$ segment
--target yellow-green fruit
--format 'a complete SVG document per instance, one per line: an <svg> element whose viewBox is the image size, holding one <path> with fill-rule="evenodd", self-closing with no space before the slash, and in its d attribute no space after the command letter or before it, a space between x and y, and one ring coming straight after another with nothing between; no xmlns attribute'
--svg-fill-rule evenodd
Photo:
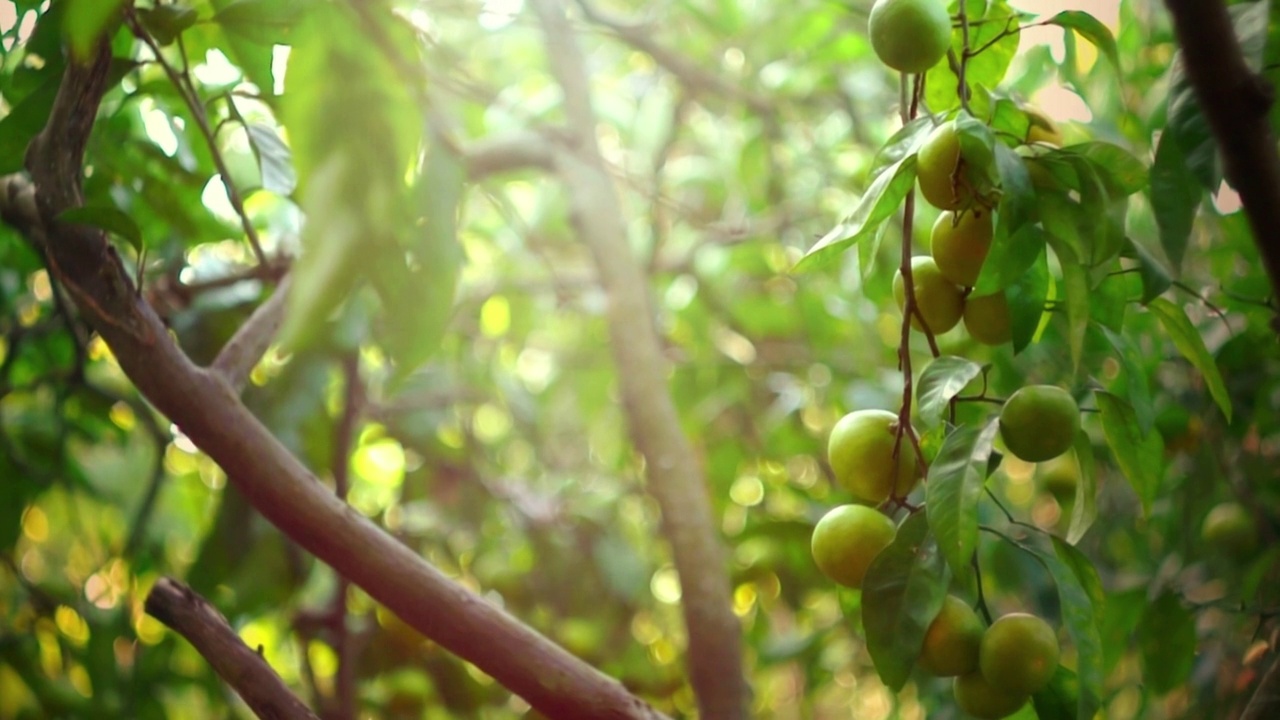
<svg viewBox="0 0 1280 720"><path fill-rule="evenodd" d="M943 212L934 224L931 235L931 254L941 274L953 283L965 287L971 287L976 283L990 248L993 236L992 214L984 208L978 207L958 215L952 211Z"/></svg>
<svg viewBox="0 0 1280 720"><path fill-rule="evenodd" d="M1062 454L1070 448L1080 427L1080 411L1074 399L1067 391L1054 386L1036 385L1021 388L1006 401L1000 413L1000 434L1008 451L1018 458L1028 462L1044 462Z"/></svg>
<svg viewBox="0 0 1280 720"><path fill-rule="evenodd" d="M963 314L964 298L962 290L942 275L932 257L926 256L914 256L911 262L915 303L933 335L945 333L955 327ZM905 312L905 280L900 269L893 280L893 291L899 307ZM917 317L913 315L911 319L912 327L920 331L924 330Z"/></svg>
<svg viewBox="0 0 1280 720"><path fill-rule="evenodd" d="M977 672L957 677L953 685L953 692L958 706L967 714L981 720L999 720L1015 713L1028 701L1030 695L1004 692L993 687L988 683L981 673Z"/></svg>
<svg viewBox="0 0 1280 720"><path fill-rule="evenodd" d="M964 675L975 672L978 668L980 646L985 627L972 608L960 598L948 594L938 615L927 628L918 665L933 676L944 677Z"/></svg>
<svg viewBox="0 0 1280 720"><path fill-rule="evenodd" d="M919 150L917 157L917 178L922 195L933 206L943 210L958 210L972 204L972 192L965 180L961 158L961 149L954 122L946 122L933 130Z"/></svg>
<svg viewBox="0 0 1280 720"><path fill-rule="evenodd" d="M1065 453L1060 456L1038 465L1036 473L1042 488L1051 494L1062 506L1074 501L1080 476L1080 470L1074 453Z"/></svg>
<svg viewBox="0 0 1280 720"><path fill-rule="evenodd" d="M860 500L871 503L883 502L893 493L903 498L914 488L919 478L915 454L909 440L897 440L898 415L885 410L869 409L849 413L839 420L832 430L828 442L828 459L837 483Z"/></svg>
<svg viewBox="0 0 1280 720"><path fill-rule="evenodd" d="M1033 694L1045 688L1057 670L1060 656L1060 648L1056 633L1042 618L1026 613L1014 613L1000 617L987 629L982 638L979 656L981 674L993 688L1012 696Z"/></svg>
<svg viewBox="0 0 1280 720"><path fill-rule="evenodd" d="M868 28L872 46L877 55L887 66L904 73L923 73L938 63L946 54L951 42L951 19L947 12L945 0L877 0L871 9Z"/></svg>
<svg viewBox="0 0 1280 720"><path fill-rule="evenodd" d="M982 344L997 346L1011 341L1011 318L1007 298L1004 291L1000 291L995 294L977 297L970 296L964 300L963 321L968 334Z"/></svg>
<svg viewBox="0 0 1280 720"><path fill-rule="evenodd" d="M874 508L858 505L843 505L830 510L816 525L811 540L811 549L815 562L824 575L843 586L860 589L868 567L876 556L893 541L896 530L891 520Z"/></svg>
<svg viewBox="0 0 1280 720"><path fill-rule="evenodd" d="M1247 509L1235 502L1227 502L1215 506L1207 515L1202 526L1202 537L1206 543L1236 557L1246 556L1256 550L1258 539L1257 530L1254 519Z"/></svg>

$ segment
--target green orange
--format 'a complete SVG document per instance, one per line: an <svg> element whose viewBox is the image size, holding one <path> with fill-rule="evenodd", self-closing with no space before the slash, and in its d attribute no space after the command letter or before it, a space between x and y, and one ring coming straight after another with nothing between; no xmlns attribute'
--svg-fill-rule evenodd
<svg viewBox="0 0 1280 720"><path fill-rule="evenodd" d="M1015 457L1028 462L1044 462L1062 454L1070 448L1080 427L1080 411L1073 397L1067 391L1055 386L1035 385L1021 388L1006 401L1000 413L1000 433L1006 447Z"/></svg>
<svg viewBox="0 0 1280 720"><path fill-rule="evenodd" d="M963 315L964 297L961 289L943 276L933 258L921 255L913 257L911 265L915 303L927 323L931 333L937 335L947 332L957 325ZM893 280L893 289L899 308L905 311L905 280L900 269ZM911 319L912 327L923 332L924 328L914 314Z"/></svg>
<svg viewBox="0 0 1280 720"><path fill-rule="evenodd" d="M885 410L866 409L850 413L841 418L833 428L828 439L828 458L836 483L853 494L856 498L869 503L884 502L892 493L904 498L915 486L919 477L914 449L908 439L898 440L898 415Z"/></svg>
<svg viewBox="0 0 1280 720"><path fill-rule="evenodd" d="M815 562L824 575L843 586L860 589L868 568L877 555L892 542L897 530L889 518L874 508L860 505L842 505L831 510L818 521L811 538L811 551Z"/></svg>
<svg viewBox="0 0 1280 720"><path fill-rule="evenodd" d="M984 632L984 626L972 608L958 597L947 595L939 613L932 622L926 632L918 665L927 672L938 677L960 676L974 672L978 669L980 645Z"/></svg>
<svg viewBox="0 0 1280 720"><path fill-rule="evenodd" d="M976 297L972 296L966 298L963 313L964 325L970 336L981 343L994 346L1006 343L1011 340L1011 317L1007 297L1003 290L994 294Z"/></svg>
<svg viewBox="0 0 1280 720"><path fill-rule="evenodd" d="M1042 618L1026 613L1012 613L999 618L987 629L982 638L979 657L980 673L992 687L1011 696L1035 694L1046 687L1057 670L1060 657L1060 648L1056 632Z"/></svg>
<svg viewBox="0 0 1280 720"><path fill-rule="evenodd" d="M978 207L958 214L953 211L946 211L940 214L931 231L931 255L942 275L956 285L967 287L975 285L991 246L993 235L992 215L986 208Z"/></svg>

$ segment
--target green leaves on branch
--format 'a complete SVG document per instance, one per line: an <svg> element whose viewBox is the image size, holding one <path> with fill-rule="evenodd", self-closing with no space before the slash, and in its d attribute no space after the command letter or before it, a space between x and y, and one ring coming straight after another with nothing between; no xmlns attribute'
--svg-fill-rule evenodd
<svg viewBox="0 0 1280 720"><path fill-rule="evenodd" d="M990 470L990 460L999 424L997 419L993 418L983 427L968 425L957 428L947 435L939 452L929 468L926 486L926 505L929 509L929 522L940 550L953 572L960 576L968 575L968 566L977 545L978 527L977 505Z"/></svg>
<svg viewBox="0 0 1280 720"><path fill-rule="evenodd" d="M912 189L915 179L916 155L910 154L896 161L877 176L852 212L839 224L820 239L795 266L794 270L801 271L829 264L844 250L873 236L883 222L895 214L901 206L908 192Z"/></svg>

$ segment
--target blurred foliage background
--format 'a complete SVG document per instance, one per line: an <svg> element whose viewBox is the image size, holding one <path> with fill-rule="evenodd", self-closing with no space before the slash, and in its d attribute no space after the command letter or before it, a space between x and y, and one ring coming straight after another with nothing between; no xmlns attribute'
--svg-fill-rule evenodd
<svg viewBox="0 0 1280 720"><path fill-rule="evenodd" d="M575 8L574 20L589 56L601 143L623 199L632 249L648 270L683 427L700 452L731 567L758 717L958 718L947 683L919 676L897 697L879 683L843 597L815 569L807 546L813 522L843 497L829 485L822 455L827 430L847 410L896 406L903 382L895 367L900 318L889 292L898 241L891 227L879 254L798 276L788 270L862 193L875 150L899 127L897 80L876 61L864 32L869 2L676 0L643 3L612 0ZM678 718L695 712L682 661L681 591L619 405L595 268L570 226L562 187L536 170L483 179L466 192L458 235L465 254L455 307L439 352L400 385L374 338L377 299L357 294L320 344L291 358L273 352L256 368L246 398L261 419L323 479L347 478L351 504L444 570ZM439 650L292 546L229 489L221 470L137 396L103 345L70 316L31 245L0 225L0 718L227 718L248 714L186 642L143 613L142 600L159 575L177 575L211 600L302 696L320 708L334 692L333 593L346 591L345 629L357 641L361 718L530 718L528 708L482 673ZM1170 298L1185 308L1214 354L1236 411L1229 425L1149 312L1129 312L1122 320L1153 401L1165 456L1150 514L1100 451L1099 517L1079 546L1095 563L1108 596L1100 618L1106 668L1106 718L1218 717L1247 700L1277 605L1277 358L1271 293L1230 190L1206 198ZM124 210L144 238L143 287L194 359L207 362L267 292L196 118L147 49L123 28L113 41L122 81L108 96L89 151L88 196ZM164 52L185 55L213 135L269 255L296 253L301 218L277 112L279 94L295 91L285 70L299 2L157 4L148 15L154 37L181 29ZM1075 7L1091 12L1116 34L1120 69L1060 27L1025 30L1004 89L1059 121L1068 142L1104 138L1148 161L1164 124L1173 42L1164 7L1150 0L1022 1L1011 4L1032 13ZM465 144L553 125L562 112L537 26L518 0L396 2L397 9L425 40L432 107ZM61 66L60 24L73 28L89 3L0 0L0 173L20 169L25 144L42 126ZM1069 374L1062 331L1053 322L1026 352L985 348L956 333L941 338L943 351L992 363L995 393ZM1050 578L1024 555L984 538L980 555L993 608L1058 611ZM1198 538L1208 508L1231 497L1268 513L1261 550L1239 559L1213 554ZM992 487L1017 518L1060 532L1063 510L1027 465L1007 460ZM1086 362L1103 385L1128 382L1105 339L1091 337ZM1127 232L1159 252L1149 190L1133 199ZM352 413L359 417L349 458L333 450ZM915 228L922 245L933 218L921 208ZM411 317L430 308L390 305L386 315ZM335 78L334 98L355 91Z"/></svg>

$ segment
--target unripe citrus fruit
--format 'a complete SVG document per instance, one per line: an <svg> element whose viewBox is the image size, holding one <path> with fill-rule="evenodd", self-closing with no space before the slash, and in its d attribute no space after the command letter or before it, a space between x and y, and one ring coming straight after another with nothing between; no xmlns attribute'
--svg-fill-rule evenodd
<svg viewBox="0 0 1280 720"><path fill-rule="evenodd" d="M935 128L918 151L917 160L917 177L922 195L933 206L943 210L958 210L972 204L973 195L966 178L959 139L954 122L946 122Z"/></svg>
<svg viewBox="0 0 1280 720"><path fill-rule="evenodd" d="M984 208L979 207L965 212L958 216L954 211L943 212L934 224L931 234L931 254L941 274L956 285L971 287L976 283L992 242L993 226L991 213Z"/></svg>
<svg viewBox="0 0 1280 720"><path fill-rule="evenodd" d="M935 65L946 55L951 43L951 19L947 12L945 0L877 0L871 9L868 28L872 46L877 55L887 66L904 73L923 73Z"/></svg>
<svg viewBox="0 0 1280 720"><path fill-rule="evenodd" d="M1255 550L1258 542L1257 529L1253 517L1246 508L1235 502L1225 502L1214 507L1207 515L1202 526L1202 537L1205 542L1216 548L1236 557L1246 556Z"/></svg>
<svg viewBox="0 0 1280 720"><path fill-rule="evenodd" d="M1060 648L1056 633L1042 618L1026 613L1014 613L1000 617L986 630L981 641L979 657L981 674L993 688L1014 696L1034 694L1046 687L1057 670L1060 654Z"/></svg>
<svg viewBox="0 0 1280 720"><path fill-rule="evenodd" d="M927 628L918 665L933 676L946 677L970 674L978 670L979 650L985 627L972 608L959 598L948 594L938 615Z"/></svg>
<svg viewBox="0 0 1280 720"><path fill-rule="evenodd" d="M963 314L964 298L962 290L942 275L933 259L928 256L914 256L912 260L913 293L916 304L928 325L930 331L935 335L943 334L955 327ZM900 269L893 280L893 289L899 308L905 310L905 280ZM919 319L914 314L911 319L912 327L923 332Z"/></svg>
<svg viewBox="0 0 1280 720"><path fill-rule="evenodd" d="M824 575L842 585L857 589L861 587L866 571L876 556L893 541L896 530L890 518L873 508L859 505L842 505L833 509L821 518L815 527L811 540L811 549L815 562Z"/></svg>
<svg viewBox="0 0 1280 720"><path fill-rule="evenodd" d="M1078 406L1070 394L1061 388L1045 385L1022 387L1006 401L1000 413L1000 433L1006 447L1015 457L1028 462L1043 462L1059 456L1070 448L1080 427L1080 414Z"/></svg>
<svg viewBox="0 0 1280 720"><path fill-rule="evenodd" d="M997 720L1011 715L1022 707L1030 697L1025 694L1009 693L996 689L989 684L981 673L976 672L957 677L953 684L953 691L957 704L965 713L981 720Z"/></svg>
<svg viewBox="0 0 1280 720"><path fill-rule="evenodd" d="M981 343L994 346L1006 343L1011 340L1011 318L1007 298L1004 290L994 294L976 297L972 296L966 297L963 313L963 322L970 336Z"/></svg>
<svg viewBox="0 0 1280 720"><path fill-rule="evenodd" d="M836 482L859 499L871 503L883 502L892 492L903 498L913 489L919 477L914 449L908 439L897 440L898 416L892 412L876 409L867 409L846 414L833 428L828 441L828 457Z"/></svg>

